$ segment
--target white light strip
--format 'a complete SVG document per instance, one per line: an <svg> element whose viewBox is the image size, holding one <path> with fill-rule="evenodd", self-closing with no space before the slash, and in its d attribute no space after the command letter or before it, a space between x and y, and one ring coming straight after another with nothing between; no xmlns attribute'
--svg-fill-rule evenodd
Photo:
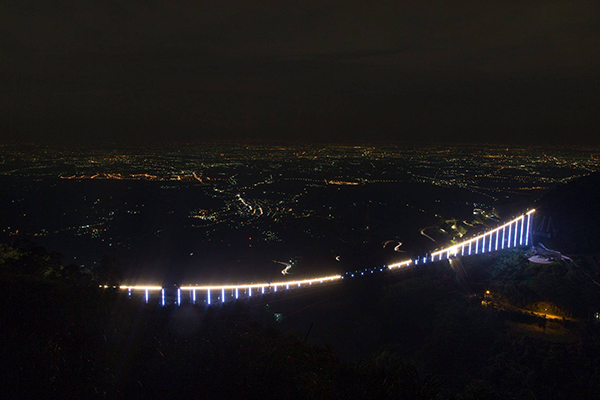
<svg viewBox="0 0 600 400"><path fill-rule="evenodd" d="M162 290L162 287L158 286L120 286L120 289L137 290L154 291L158 291Z"/></svg>
<svg viewBox="0 0 600 400"><path fill-rule="evenodd" d="M496 252L498 250L499 238L499 231L496 231L496 237L495 248Z"/></svg>
<svg viewBox="0 0 600 400"><path fill-rule="evenodd" d="M268 287L286 285L292 285L316 283L321 283L322 280L323 283L335 281L341 279L341 275L334 275L332 276L321 277L303 280L291 281L284 281L265 283L230 285L200 286L181 286L180 289L183 290L210 290L233 289L249 289L249 295L251 296L251 288L259 289L258 288Z"/></svg>
<svg viewBox="0 0 600 400"><path fill-rule="evenodd" d="M404 261L393 264L386 266L390 269L393 269L398 268L405 267L411 264L412 262L412 260L407 260L405 261Z"/></svg>

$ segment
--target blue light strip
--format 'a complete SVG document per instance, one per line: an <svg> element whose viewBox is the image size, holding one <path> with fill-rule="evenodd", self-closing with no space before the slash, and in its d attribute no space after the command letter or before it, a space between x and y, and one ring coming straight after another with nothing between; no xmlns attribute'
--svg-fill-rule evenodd
<svg viewBox="0 0 600 400"><path fill-rule="evenodd" d="M531 214L528 214L527 223L526 239L525 242L526 245L529 245L529 238L530 226Z"/></svg>
<svg viewBox="0 0 600 400"><path fill-rule="evenodd" d="M524 223L525 221L523 216L521 219L520 240L519 241L520 246L521 245L523 245L523 239Z"/></svg>

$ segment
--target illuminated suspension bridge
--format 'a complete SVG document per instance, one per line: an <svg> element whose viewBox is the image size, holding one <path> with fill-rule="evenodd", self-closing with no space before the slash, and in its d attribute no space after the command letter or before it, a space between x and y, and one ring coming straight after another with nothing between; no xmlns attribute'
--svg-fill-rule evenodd
<svg viewBox="0 0 600 400"><path fill-rule="evenodd" d="M382 267L367 268L361 271L347 272L342 275L335 275L319 277L309 279L245 284L213 285L188 285L178 287L175 298L175 303L180 306L184 300L192 303L209 305L244 298L287 290L310 287L314 285L329 284L339 282L345 279L361 277L384 271L384 269L394 270L456 258L494 252L530 245L531 236L532 216L536 209L532 209L504 224L477 236L447 247L424 256L406 260ZM135 292L143 294L145 302L149 304L151 293L154 299L157 293L160 297L159 303L163 306L167 304L167 294L165 288L160 286L120 286L120 289L127 290L130 296Z"/></svg>

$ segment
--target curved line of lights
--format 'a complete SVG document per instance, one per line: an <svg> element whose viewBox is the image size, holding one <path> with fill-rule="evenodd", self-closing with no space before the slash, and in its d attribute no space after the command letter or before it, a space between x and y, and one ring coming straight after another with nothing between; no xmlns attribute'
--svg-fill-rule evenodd
<svg viewBox="0 0 600 400"><path fill-rule="evenodd" d="M234 285L231 284L227 285L212 285L194 286L188 285L179 287L181 291L200 290L200 291L233 289L234 290L258 288L275 288L290 285L295 285L300 286L304 284L323 283L336 281L341 279L342 275L334 275L330 276L319 277L310 279L289 281L270 282ZM120 289L133 290L140 290L159 291L163 289L161 286L130 286L124 285L119 287ZM106 285L100 287L109 288Z"/></svg>
<svg viewBox="0 0 600 400"><path fill-rule="evenodd" d="M270 282L246 284L210 285L188 285L179 287L179 290L186 291L202 291L221 290L222 292L227 289L238 291L241 289L248 289L251 297L252 288L260 288L264 294L264 288L273 288L276 292L278 287L284 287L289 288L289 285L300 287L305 284L311 285L314 283L329 283L338 281L342 279L342 275L333 275L302 280ZM527 217L527 229L525 241L526 246L529 240L529 228L531 215L537 210L533 209L524 214L492 230L463 242L446 247L431 254L431 261L435 260L436 255L441 261L443 253L447 253L447 257L459 254L459 248L462 255L466 246L469 246L469 255L472 242L478 247L478 241L487 237L490 239L490 248L492 235L496 234L496 248L497 250L498 233L507 227L511 228L513 224L521 222L521 231L523 228L523 223L526 215ZM164 288L160 286L150 286L146 285L134 286L123 285L118 288L128 290L160 291ZM392 269L404 268L414 264L418 264L418 258L414 260L406 260L388 265L387 268ZM517 225L515 225L515 236L514 240L516 245L517 233ZM100 285L101 288L107 288L110 286L104 285ZM428 259L424 256L424 263ZM509 247L511 239L509 234ZM521 243L522 241L522 231L521 233Z"/></svg>

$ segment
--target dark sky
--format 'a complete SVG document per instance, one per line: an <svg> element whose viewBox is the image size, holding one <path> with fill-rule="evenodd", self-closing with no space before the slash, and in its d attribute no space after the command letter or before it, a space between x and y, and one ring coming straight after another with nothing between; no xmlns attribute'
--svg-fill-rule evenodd
<svg viewBox="0 0 600 400"><path fill-rule="evenodd" d="M391 140L395 141L500 142L600 143L600 1L569 0L485 1L319 0L62 0L47 2L36 0L0 0L0 139L54 142L81 142L160 140L276 139L332 141Z"/></svg>

